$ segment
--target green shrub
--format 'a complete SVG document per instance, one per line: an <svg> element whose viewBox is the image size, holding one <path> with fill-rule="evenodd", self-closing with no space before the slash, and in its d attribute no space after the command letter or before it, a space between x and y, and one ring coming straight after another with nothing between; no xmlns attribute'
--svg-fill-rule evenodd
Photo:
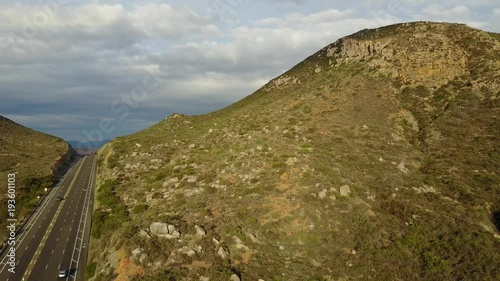
<svg viewBox="0 0 500 281"><path fill-rule="evenodd" d="M273 162L272 165L273 168L279 169L283 169L287 167L286 163L280 162Z"/></svg>
<svg viewBox="0 0 500 281"><path fill-rule="evenodd" d="M107 213L102 211L101 209L98 209L93 212L92 221L91 233L92 237L99 238L101 237L103 224L104 225L107 214Z"/></svg>
<svg viewBox="0 0 500 281"><path fill-rule="evenodd" d="M118 164L118 159L117 159L114 157L109 157L108 160L107 165L108 169L112 169L116 167Z"/></svg>
<svg viewBox="0 0 500 281"><path fill-rule="evenodd" d="M123 231L123 235L126 239L130 239L138 232L140 228L138 226L134 225L129 225L125 226Z"/></svg>
<svg viewBox="0 0 500 281"><path fill-rule="evenodd" d="M448 266L449 266L447 261L443 259L433 251L431 250L432 251L427 251L423 253L422 258L425 268L431 272L444 272L449 270Z"/></svg>
<svg viewBox="0 0 500 281"><path fill-rule="evenodd" d="M96 269L97 264L95 263L97 262L92 262L88 264L87 263L86 270L86 279L90 279L90 278L94 277Z"/></svg>
<svg viewBox="0 0 500 281"><path fill-rule="evenodd" d="M132 213L137 214L141 213L147 210L148 210L149 206L145 204L138 204L140 205L136 205L132 210Z"/></svg>
<svg viewBox="0 0 500 281"><path fill-rule="evenodd" d="M118 228L125 222L129 220L129 216L127 207L116 194L115 188L119 183L115 181L109 180L100 186L97 192L97 200L100 205L99 209L95 210L93 214L92 229L91 233L93 237L100 238L101 236Z"/></svg>
<svg viewBox="0 0 500 281"><path fill-rule="evenodd" d="M162 271L151 273L144 276L138 277L137 276L137 280L158 281L170 281L183 280L182 278L186 276L187 272L186 273L184 268L184 270L172 268L167 268L169 269L163 269Z"/></svg>

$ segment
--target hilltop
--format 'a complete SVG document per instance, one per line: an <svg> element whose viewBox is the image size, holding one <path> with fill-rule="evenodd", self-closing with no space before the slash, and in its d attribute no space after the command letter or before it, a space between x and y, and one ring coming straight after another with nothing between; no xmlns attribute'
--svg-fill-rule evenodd
<svg viewBox="0 0 500 281"><path fill-rule="evenodd" d="M43 194L44 188L50 187L55 179L68 168L70 164L77 156L74 150L66 142L59 138L36 131L18 124L11 120L4 117L0 116L0 181L6 188L7 184L7 175L10 173L16 173L16 215L20 223L27 218L37 203L37 196ZM6 222L7 214L6 200L7 192L3 192L0 198L0 227L4 228ZM3 241L7 232L2 230L0 240Z"/></svg>
<svg viewBox="0 0 500 281"><path fill-rule="evenodd" d="M91 251L86 275L93 280L310 280L494 280L500 275L500 152L500 107L500 36L458 24L414 22L361 31L338 40L309 57L241 101L215 112L198 116L175 114L141 132L113 140L99 150L98 189L93 218Z"/></svg>

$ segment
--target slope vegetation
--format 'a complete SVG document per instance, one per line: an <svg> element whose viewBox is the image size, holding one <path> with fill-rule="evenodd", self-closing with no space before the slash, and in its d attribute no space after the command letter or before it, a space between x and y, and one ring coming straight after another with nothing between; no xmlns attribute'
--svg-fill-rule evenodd
<svg viewBox="0 0 500 281"><path fill-rule="evenodd" d="M341 39L319 51L246 98L222 110L201 116L173 115L156 125L138 133L113 140L99 151L99 184L93 222L89 277L97 280L263 280L495 280L500 274L499 230L500 196L500 113L500 43L498 35L456 24L417 22L361 31Z"/></svg>
<svg viewBox="0 0 500 281"><path fill-rule="evenodd" d="M29 129L6 118L0 116L0 181L5 188L0 197L0 228L5 229L7 214L7 188L8 174L16 173L16 209L15 214L18 221L18 226L25 220L36 206L39 200L36 198L44 194L44 188L50 188L55 178L63 172L76 157L76 155L72 148L62 139ZM6 237L8 231L0 231L0 241L3 241Z"/></svg>

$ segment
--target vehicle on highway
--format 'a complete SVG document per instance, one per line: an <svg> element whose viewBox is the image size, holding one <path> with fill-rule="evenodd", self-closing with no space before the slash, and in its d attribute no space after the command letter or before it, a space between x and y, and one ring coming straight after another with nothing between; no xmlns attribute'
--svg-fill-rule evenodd
<svg viewBox="0 0 500 281"><path fill-rule="evenodd" d="M64 199L64 196L60 195L56 198L56 200L61 201Z"/></svg>
<svg viewBox="0 0 500 281"><path fill-rule="evenodd" d="M68 270L66 269L62 270L59 270L58 275L59 278L63 278L67 277L68 273Z"/></svg>

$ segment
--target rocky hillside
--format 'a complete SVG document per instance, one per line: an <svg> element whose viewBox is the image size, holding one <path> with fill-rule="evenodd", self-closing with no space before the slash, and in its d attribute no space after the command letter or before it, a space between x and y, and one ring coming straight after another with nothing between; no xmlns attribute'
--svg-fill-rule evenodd
<svg viewBox="0 0 500 281"><path fill-rule="evenodd" d="M201 116L173 115L156 125L141 132L114 140L99 150L99 183L93 221L91 252L86 275L93 280L426 280L495 280L500 274L500 89L500 36L458 24L415 22L362 31L341 39L319 51L246 98L222 110Z"/></svg>
<svg viewBox="0 0 500 281"><path fill-rule="evenodd" d="M7 216L7 208L6 204L7 194L7 175L11 173L16 173L16 215L18 219L22 221L27 217L38 202L37 196L42 195L45 187L50 187L54 178L55 178L65 171L68 166L77 156L73 149L62 139L27 128L1 116L0 117L0 181L5 188L4 192L0 196L0 227L4 230ZM0 231L0 242L6 238L7 231Z"/></svg>

